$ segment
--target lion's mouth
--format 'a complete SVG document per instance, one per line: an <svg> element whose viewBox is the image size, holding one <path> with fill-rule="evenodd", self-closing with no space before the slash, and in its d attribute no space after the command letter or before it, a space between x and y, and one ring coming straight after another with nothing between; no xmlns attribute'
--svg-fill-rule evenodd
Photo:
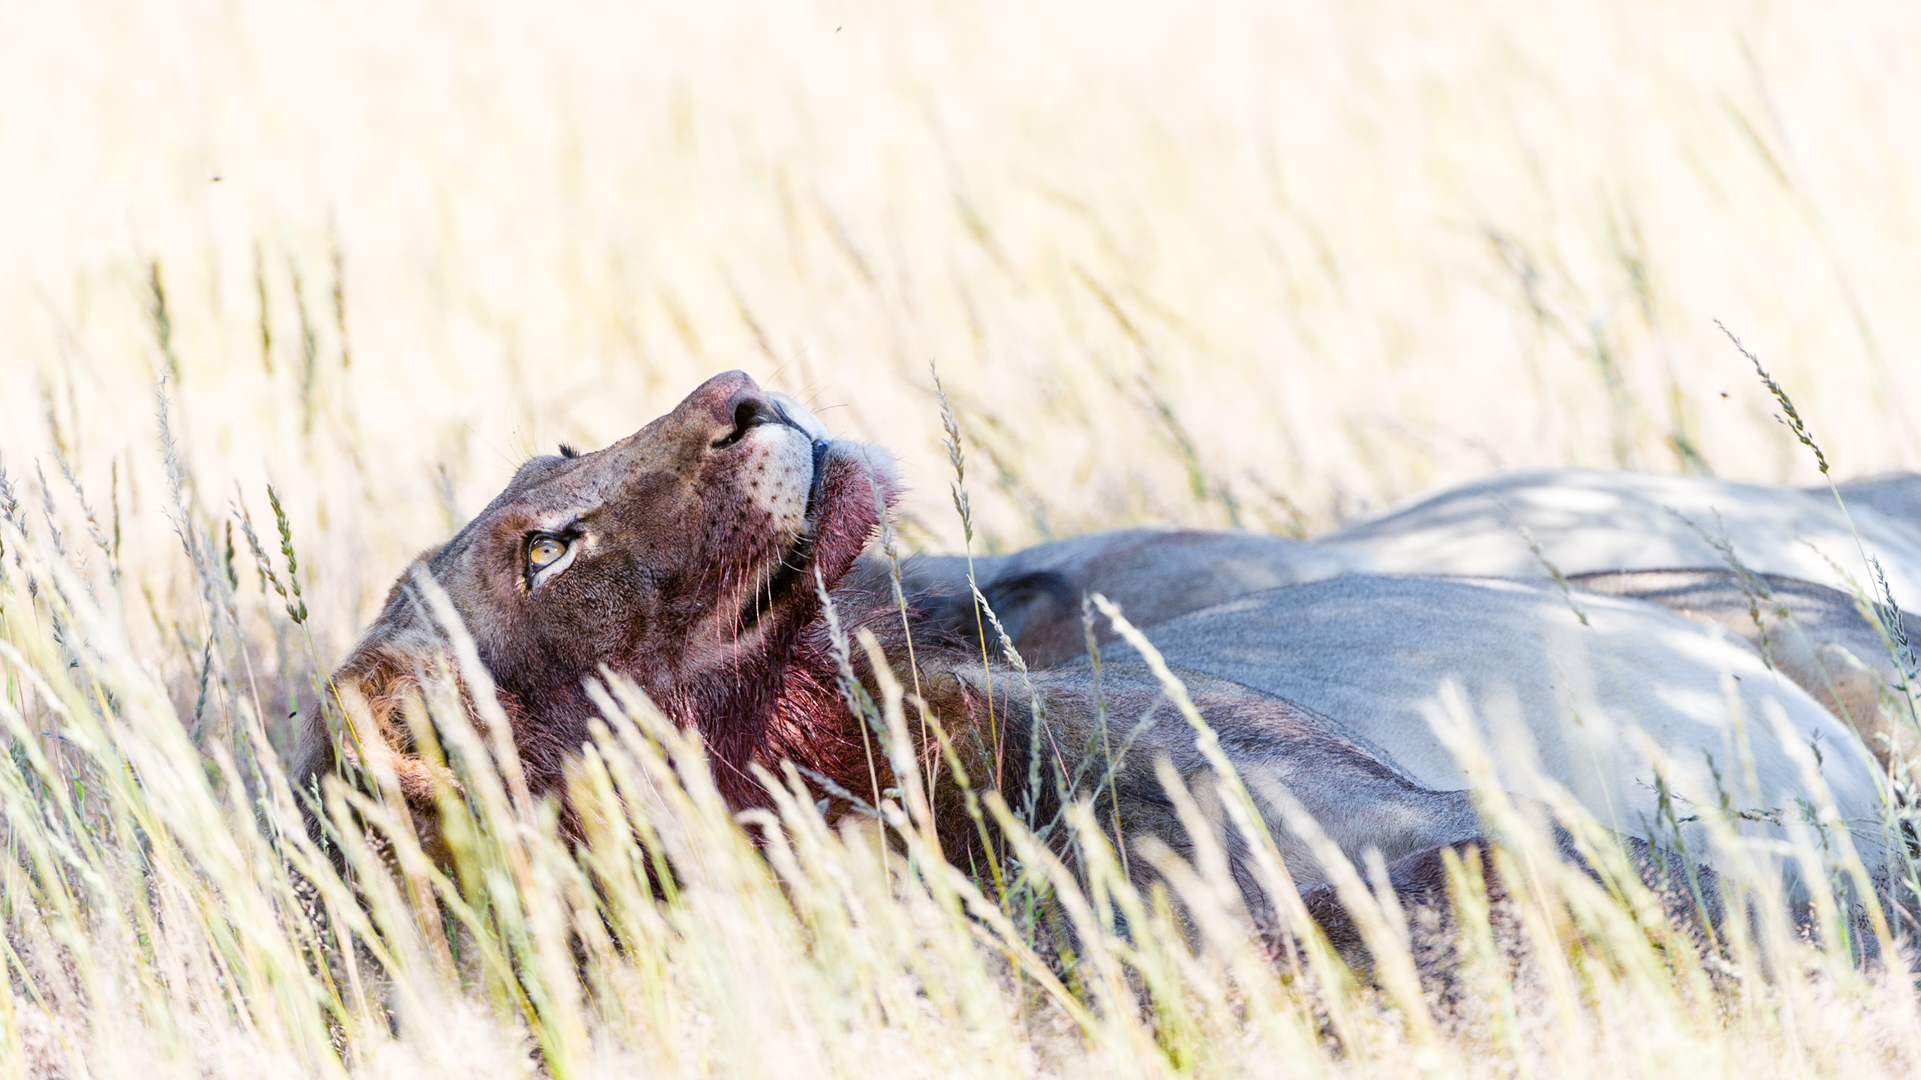
<svg viewBox="0 0 1921 1080"><path fill-rule="evenodd" d="M813 527L825 486L826 460L831 446L825 438L815 438L812 443L811 467L813 472L803 516L808 525L807 536L815 532Z"/></svg>
<svg viewBox="0 0 1921 1080"><path fill-rule="evenodd" d="M817 521L825 486L826 466L830 445L826 440L817 438L812 441L811 469L812 475L803 515L805 527L801 535L782 551L774 571L763 587L757 589L743 605L737 623L737 636L749 634L770 614L787 606L795 597L812 588L814 542L819 530Z"/></svg>

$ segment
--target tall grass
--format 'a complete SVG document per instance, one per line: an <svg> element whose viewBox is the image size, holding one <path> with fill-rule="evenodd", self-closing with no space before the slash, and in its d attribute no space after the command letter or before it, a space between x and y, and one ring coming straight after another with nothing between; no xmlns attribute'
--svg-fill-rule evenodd
<svg viewBox="0 0 1921 1080"><path fill-rule="evenodd" d="M603 713L571 784L585 842L559 840L553 803L529 796L471 642L431 578L413 581L451 641L446 669L409 720L458 781L439 800L447 859L428 855L399 796L373 797L329 775L316 791L293 791L269 743L258 698L224 662L205 690L209 720L191 729L130 645L121 616L49 530L23 529L17 509L6 517L8 575L0 587L8 755L0 759L7 987L0 997L1 1060L12 1075L524 1075L1022 1075L1092 1071L1104 1075L1670 1075L1673 1069L1776 1075L1904 1074L1921 1061L1921 1020L1904 963L1858 971L1821 857L1805 834L1791 847L1742 840L1710 823L1738 912L1701 941L1680 933L1610 840L1570 803L1557 809L1600 876L1575 872L1496 789L1480 792L1496 847L1448 860L1451 918L1443 925L1397 904L1378 859L1352 868L1297 808L1286 824L1324 859L1374 961L1350 972L1312 929L1256 803L1293 806L1285 792L1245 790L1178 681L1111 605L1095 601L1147 657L1229 787L1221 807L1266 899L1253 907L1206 812L1169 769L1161 778L1198 845L1189 860L1151 842L1136 847L1165 883L1139 892L1088 802L1074 802L1050 843L993 791L982 797L1004 840L1001 880L971 877L940 856L897 680L879 680L876 733L900 784L871 820L830 829L800 775L769 776L775 808L733 816L715 788L698 740L662 718L637 688L619 681L594 691ZM221 634L209 653L245 655L229 573L210 562L200 583ZM1810 939L1787 921L1776 866L1799 859L1822 912ZM1457 700L1435 721L1475 778L1493 775ZM301 800L322 804L337 860L307 838ZM468 722L454 670L480 701L486 734ZM399 790L376 754L366 756L381 791Z"/></svg>
<svg viewBox="0 0 1921 1080"><path fill-rule="evenodd" d="M828 829L798 795L769 818L729 821L689 746L619 687L580 780L593 842L577 859L524 792L478 768L454 876L422 857L396 807L288 789L279 765L292 725L411 554L465 520L531 451L622 436L715 370L737 366L816 405L836 429L898 451L909 486L902 540L959 549L932 357L969 453L968 546L989 551L1052 534L1153 519L1309 532L1424 486L1506 464L1621 464L1803 482L1817 477L1711 323L1718 316L1764 354L1842 475L1921 463L1913 424L1921 171L1908 118L1921 26L1908 6L1504 5L1414 11L1342 4L606 6L46 4L0 15L0 716L6 724L0 1073L521 1075L536 1062L557 1074L1343 1073L1488 1075L1910 1073L1917 1060L1913 990L1897 976L1859 976L1775 923L1703 961L1671 938L1626 881L1612 900L1558 871L1518 824L1486 864L1458 867L1460 977L1423 995L1398 976L1358 983L1316 960L1274 964L1206 858L1168 871L1179 896L1135 895L1085 814L1068 821L1084 880L1017 849L1021 881L990 889L946 871L903 805L890 849ZM296 808L309 796L340 810L342 869L303 842ZM1049 953L1007 897L1055 896L1076 951ZM1387 904L1368 923L1387 972L1423 937ZM1480 920L1487 866L1526 894ZM445 748L458 769L486 756L474 742Z"/></svg>

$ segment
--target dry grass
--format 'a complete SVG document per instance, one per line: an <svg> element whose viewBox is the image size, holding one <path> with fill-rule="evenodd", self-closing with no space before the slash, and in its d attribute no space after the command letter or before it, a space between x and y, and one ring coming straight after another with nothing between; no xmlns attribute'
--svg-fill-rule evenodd
<svg viewBox="0 0 1921 1080"><path fill-rule="evenodd" d="M1838 979L1733 982L1713 996L1611 930L1516 994L1493 973L1479 984L1492 1020L1424 1048L1410 1013L1354 999L1344 1057L1317 1041L1296 992L1222 956L1193 962L1164 940L1151 1026L1076 982L1064 1006L940 889L793 821L815 892L772 890L749 856L719 858L684 901L623 929L644 947L593 954L595 1002L529 1006L526 988L566 982L565 921L594 907L571 863L521 829L533 810L500 807L502 879L554 909L483 913L516 979L445 956L395 908L368 936L408 955L394 1040L365 992L316 980L284 915L285 886L226 782L254 778L249 757L205 769L200 754L285 741L285 715L369 615L406 559L482 504L523 456L560 440L595 446L634 429L712 371L736 366L816 404L838 431L885 443L905 460L909 539L957 545L928 361L938 362L970 445L973 528L986 546L1150 519L1314 532L1364 507L1503 464L1618 464L1805 482L1813 471L1711 319L1721 318L1766 359L1843 475L1921 464L1904 405L1921 392L1921 152L1907 102L1921 100L1921 17L1909 5L1712 7L1637 2L1399 9L1309 1L1285 5L661 6L69 4L0 13L0 450L32 540L9 528L0 603L0 707L17 741L0 793L13 849L3 902L23 954L0 1001L0 1063L55 1061L70 1075L328 1073L336 1035L362 1073L515 1074L539 1040L556 1071L724 1073L1301 1072L1762 1075L1908 1073L1921 1058L1911 991ZM246 509L277 577L301 583L304 621L258 572L235 510ZM715 851L744 851L710 811L664 809ZM154 417L160 374L171 372L172 477ZM299 568L290 576L265 484L281 494Z"/></svg>

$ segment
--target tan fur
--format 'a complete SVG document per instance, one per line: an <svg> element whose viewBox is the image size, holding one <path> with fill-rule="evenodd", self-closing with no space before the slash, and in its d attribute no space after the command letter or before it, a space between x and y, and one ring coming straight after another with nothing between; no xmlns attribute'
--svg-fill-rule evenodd
<svg viewBox="0 0 1921 1080"><path fill-rule="evenodd" d="M454 672L447 627L418 586L424 575L443 591L494 687L483 709L464 679L458 689L477 728L504 720L534 794L557 792L597 713L585 688L604 666L637 680L676 718L701 728L712 744L716 780L731 797L750 802L759 790L750 767L796 756L832 772L847 752L845 732L817 730L816 713L840 709L830 673L817 670L824 649L813 572L835 581L849 571L892 492L883 455L852 444L829 443L811 417L734 372L709 381L672 412L601 452L538 458L524 465L507 489L448 542L422 555L400 578L375 622L333 676L340 693L305 718L293 774L304 787L336 769L390 772L422 817L432 816L432 795L443 774L418 748L405 711L434 672ZM565 541L566 554L547 576L529 562L532 539L543 535ZM334 740L346 717L355 739Z"/></svg>

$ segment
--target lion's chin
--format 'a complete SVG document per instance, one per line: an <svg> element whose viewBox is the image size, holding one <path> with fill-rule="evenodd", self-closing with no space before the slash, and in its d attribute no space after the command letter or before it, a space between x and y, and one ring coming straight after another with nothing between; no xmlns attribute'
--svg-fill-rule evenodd
<svg viewBox="0 0 1921 1080"><path fill-rule="evenodd" d="M814 446L815 474L808 507L808 531L810 536L844 532L848 526L858 528L864 540L899 498L895 459L885 449L849 440L817 441Z"/></svg>
<svg viewBox="0 0 1921 1080"><path fill-rule="evenodd" d="M781 627L810 621L820 615L820 587L831 591L839 585L897 497L892 458L876 448L849 441L814 440L811 458L812 471L802 533L783 547L760 579L764 582L741 607L734 622L732 638L736 646L745 646Z"/></svg>

